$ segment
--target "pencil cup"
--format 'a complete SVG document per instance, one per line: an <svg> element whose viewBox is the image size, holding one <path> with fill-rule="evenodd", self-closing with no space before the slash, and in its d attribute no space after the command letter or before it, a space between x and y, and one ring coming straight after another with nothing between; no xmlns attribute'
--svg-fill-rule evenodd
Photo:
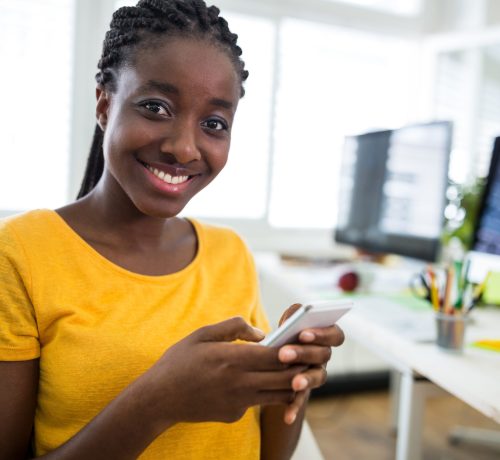
<svg viewBox="0 0 500 460"><path fill-rule="evenodd" d="M437 345L442 349L459 353L463 351L465 327L465 319L463 315L450 315L438 313L436 315L437 337Z"/></svg>

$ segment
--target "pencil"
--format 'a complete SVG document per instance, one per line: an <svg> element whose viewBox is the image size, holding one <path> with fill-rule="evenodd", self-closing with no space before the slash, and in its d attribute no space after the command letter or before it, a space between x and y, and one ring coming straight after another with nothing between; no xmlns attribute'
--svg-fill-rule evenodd
<svg viewBox="0 0 500 460"><path fill-rule="evenodd" d="M439 296L436 281L436 276L431 266L429 264L428 269L427 269L430 281L431 301L435 311L439 311L440 309L439 300Z"/></svg>
<svg viewBox="0 0 500 460"><path fill-rule="evenodd" d="M476 301L480 299L482 295L489 278L491 274L491 271L488 271L488 272L482 282L482 283L475 287L474 294L473 299Z"/></svg>
<svg viewBox="0 0 500 460"><path fill-rule="evenodd" d="M453 307L450 305L451 293L454 277L454 270L453 265L446 269L446 274L445 289L443 303L443 309L445 314L453 314Z"/></svg>

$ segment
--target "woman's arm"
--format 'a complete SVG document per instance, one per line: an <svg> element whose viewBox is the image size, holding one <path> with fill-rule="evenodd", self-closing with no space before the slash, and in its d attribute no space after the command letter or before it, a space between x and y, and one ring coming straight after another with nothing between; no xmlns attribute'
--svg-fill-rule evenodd
<svg viewBox="0 0 500 460"><path fill-rule="evenodd" d="M147 392L143 392L143 383L139 381L129 387L73 438L55 451L43 457L47 459L85 459L136 458L155 437L168 427L168 421L154 424L157 419L147 413L151 411L151 401L148 401ZM23 460L29 457L29 447L36 405L38 381L39 363L38 359L28 361L0 362L0 460Z"/></svg>
<svg viewBox="0 0 500 460"><path fill-rule="evenodd" d="M297 445L301 430L305 411L306 403L298 411L295 421L291 425L284 422L286 406L268 406L262 408L261 417L261 460L288 460L292 455Z"/></svg>
<svg viewBox="0 0 500 460"><path fill-rule="evenodd" d="M26 361L0 362L0 460L9 460L26 459L28 455L29 443L32 431L36 404L38 380L38 359Z"/></svg>
<svg viewBox="0 0 500 460"><path fill-rule="evenodd" d="M306 366L306 369L294 376L291 382L291 387L295 394L294 400L286 406L274 406L262 408L261 421L261 456L262 460L289 459L295 450L300 433L307 403L311 390L324 384L327 376L326 365L331 356L331 347L340 346L344 341L344 332L336 325L331 327L306 329L299 334L298 343L286 345L280 348L278 354L279 360L284 364ZM287 309L280 320L280 324L290 316L299 308L301 304L295 304Z"/></svg>
<svg viewBox="0 0 500 460"><path fill-rule="evenodd" d="M234 340L258 341L263 336L241 318L233 318L217 324L199 329L173 346L147 371L125 389L77 434L55 450L42 457L47 460L111 459L135 459L157 436L177 422L193 422L208 421L231 422L238 420L250 406L287 404L293 396L291 383L295 376L304 370L304 366L288 366L279 361L277 350L248 344L233 344ZM35 367L30 361L22 363L2 363L0 370L0 388L1 402L9 407L7 411L0 411L0 459L16 460L25 458L31 432L36 401L36 390L38 378L38 360Z"/></svg>

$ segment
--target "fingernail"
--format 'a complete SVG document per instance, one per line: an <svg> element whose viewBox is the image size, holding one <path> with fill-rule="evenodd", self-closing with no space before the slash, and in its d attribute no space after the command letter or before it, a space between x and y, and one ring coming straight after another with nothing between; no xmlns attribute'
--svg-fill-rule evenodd
<svg viewBox="0 0 500 460"><path fill-rule="evenodd" d="M280 351L280 355L281 359L287 360L293 360L297 358L297 354L295 350L288 348Z"/></svg>
<svg viewBox="0 0 500 460"><path fill-rule="evenodd" d="M297 379L296 384L296 389L299 390L303 390L308 386L308 382L306 378L302 377L302 378Z"/></svg>
<svg viewBox="0 0 500 460"><path fill-rule="evenodd" d="M300 334L300 339L305 342L311 342L315 339L315 335L311 332L307 331L305 331Z"/></svg>
<svg viewBox="0 0 500 460"><path fill-rule="evenodd" d="M288 422L289 424L293 424L296 418L296 413L292 413L292 414L288 416Z"/></svg>
<svg viewBox="0 0 500 460"><path fill-rule="evenodd" d="M253 330L256 331L254 332L261 336L265 336L265 334L261 329L254 327L253 326Z"/></svg>

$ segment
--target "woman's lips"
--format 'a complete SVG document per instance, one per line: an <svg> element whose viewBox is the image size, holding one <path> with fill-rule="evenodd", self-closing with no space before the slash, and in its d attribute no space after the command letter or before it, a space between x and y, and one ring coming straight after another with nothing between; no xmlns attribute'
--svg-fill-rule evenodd
<svg viewBox="0 0 500 460"><path fill-rule="evenodd" d="M139 161L144 167L146 169L148 178L155 186L163 191L171 193L182 192L196 175L174 175L141 161Z"/></svg>

